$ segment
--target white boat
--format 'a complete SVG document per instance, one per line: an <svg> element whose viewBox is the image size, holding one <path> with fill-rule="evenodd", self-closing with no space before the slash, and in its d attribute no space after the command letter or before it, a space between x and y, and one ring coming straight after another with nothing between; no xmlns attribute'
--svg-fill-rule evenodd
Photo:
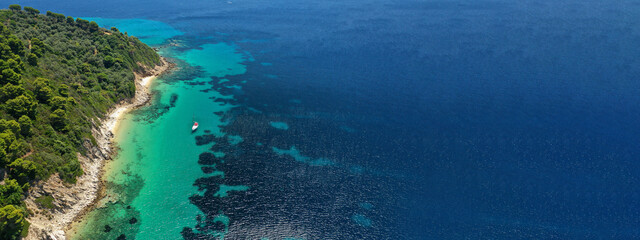
<svg viewBox="0 0 640 240"><path fill-rule="evenodd" d="M192 132L196 130L198 127L199 126L197 122L194 122L193 126L192 127Z"/></svg>

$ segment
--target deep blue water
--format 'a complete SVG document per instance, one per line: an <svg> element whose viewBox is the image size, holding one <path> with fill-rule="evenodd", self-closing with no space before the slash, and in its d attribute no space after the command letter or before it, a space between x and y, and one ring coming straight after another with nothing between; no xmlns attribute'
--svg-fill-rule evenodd
<svg viewBox="0 0 640 240"><path fill-rule="evenodd" d="M19 3L72 16L90 16L110 18L146 18L165 22L185 33L182 38L192 44L223 42L232 44L254 61L246 61L247 73L228 78L230 83L242 83L242 88L220 88L220 92L233 94L239 107L224 115L231 122L223 130L244 140L236 145L211 137L213 150L228 153L221 161L204 154L200 161L219 161L216 166L225 172L225 178L202 178L194 184L214 194L219 184L251 186L247 191L220 198L205 193L190 200L210 217L223 211L232 221L227 239L251 239L256 236L268 236L271 240L295 235L307 239L567 239L619 239L640 238L640 60L640 3L632 1L314 1L151 1L28 1ZM221 228L211 221L200 226L188 226L182 235L189 240L201 237L191 231ZM216 78L211 81L212 90L220 87Z"/></svg>

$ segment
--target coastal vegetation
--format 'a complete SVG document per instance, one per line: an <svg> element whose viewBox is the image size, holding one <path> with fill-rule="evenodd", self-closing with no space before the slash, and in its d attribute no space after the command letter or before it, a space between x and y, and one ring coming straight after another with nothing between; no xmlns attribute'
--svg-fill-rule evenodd
<svg viewBox="0 0 640 240"><path fill-rule="evenodd" d="M45 180L55 174L68 183L75 183L77 177L83 174L77 154L84 154L97 144L90 131L106 113L109 108L119 101L133 97L135 93L134 73L159 64L161 60L155 51L136 38L113 28L108 30L86 20L48 11L43 15L36 9L13 4L7 10L0 10L0 182L0 239L18 239L26 234L29 224L26 220L30 213L23 201L28 190L35 182ZM50 196L43 196L36 201L46 208L55 208L55 200Z"/></svg>

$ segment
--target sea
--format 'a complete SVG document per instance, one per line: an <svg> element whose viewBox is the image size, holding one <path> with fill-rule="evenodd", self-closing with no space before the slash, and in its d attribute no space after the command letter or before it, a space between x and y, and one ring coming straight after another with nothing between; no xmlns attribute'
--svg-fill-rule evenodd
<svg viewBox="0 0 640 240"><path fill-rule="evenodd" d="M153 99L149 105L126 114L116 132L117 155L105 165L105 196L70 232L70 239L254 239L263 240L372 239L639 239L640 235L640 2L624 0L326 0L322 1L244 0L22 0L11 2L90 20L140 38L177 65L173 70L152 82ZM191 132L192 123L199 122L198 130Z"/></svg>

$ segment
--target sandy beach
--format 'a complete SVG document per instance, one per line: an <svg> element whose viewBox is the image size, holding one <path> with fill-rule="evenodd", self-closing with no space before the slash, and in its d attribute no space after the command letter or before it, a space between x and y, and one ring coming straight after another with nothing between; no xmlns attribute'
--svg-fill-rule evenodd
<svg viewBox="0 0 640 240"><path fill-rule="evenodd" d="M88 150L85 156L78 154L78 158L85 174L77 178L77 183L73 185L63 182L57 174L50 177L47 181L36 183L30 189L25 202L29 210L33 212L28 219L31 225L28 236L24 239L50 239L59 240L66 239L66 233L71 223L79 218L98 200L100 195L102 170L105 160L111 159L111 155L115 152L112 141L119 122L126 113L134 109L145 105L151 99L149 87L154 79L168 71L173 64L162 58L162 64L141 74L135 73L136 91L134 98L125 100L113 106L104 119L93 123L92 133L97 142L94 146L88 138L82 145ZM35 199L43 195L51 195L54 199L55 209L42 209L35 203Z"/></svg>
<svg viewBox="0 0 640 240"><path fill-rule="evenodd" d="M136 104L125 104L123 105L119 104L119 106L115 107L108 115L107 119L103 123L105 129L110 131L111 133L115 133L119 123L123 115L128 112L136 108L136 106L130 106ZM156 74L151 76L144 77L137 81L137 86L145 91L148 96L149 93L149 86L152 81L158 76Z"/></svg>

